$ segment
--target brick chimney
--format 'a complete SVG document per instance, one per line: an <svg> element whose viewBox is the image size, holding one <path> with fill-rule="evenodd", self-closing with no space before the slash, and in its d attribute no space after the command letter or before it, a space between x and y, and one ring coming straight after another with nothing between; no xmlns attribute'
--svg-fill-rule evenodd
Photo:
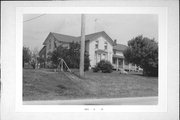
<svg viewBox="0 0 180 120"><path fill-rule="evenodd" d="M118 40L114 39L114 45L117 45L117 41Z"/></svg>

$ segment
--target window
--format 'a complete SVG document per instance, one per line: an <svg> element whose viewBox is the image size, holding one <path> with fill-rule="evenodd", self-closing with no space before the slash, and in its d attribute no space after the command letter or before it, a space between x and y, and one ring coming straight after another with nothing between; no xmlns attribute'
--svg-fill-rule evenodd
<svg viewBox="0 0 180 120"><path fill-rule="evenodd" d="M61 45L63 46L63 47L68 49L69 48L69 44L65 44L67 43Z"/></svg>
<svg viewBox="0 0 180 120"><path fill-rule="evenodd" d="M116 64L116 60L117 59L113 58L113 64Z"/></svg>
<svg viewBox="0 0 180 120"><path fill-rule="evenodd" d="M49 42L49 49L51 49L51 42Z"/></svg>
<svg viewBox="0 0 180 120"><path fill-rule="evenodd" d="M108 45L106 41L104 46L105 50L107 50L107 45Z"/></svg>
<svg viewBox="0 0 180 120"><path fill-rule="evenodd" d="M96 41L95 46L96 49L98 49L99 41Z"/></svg>

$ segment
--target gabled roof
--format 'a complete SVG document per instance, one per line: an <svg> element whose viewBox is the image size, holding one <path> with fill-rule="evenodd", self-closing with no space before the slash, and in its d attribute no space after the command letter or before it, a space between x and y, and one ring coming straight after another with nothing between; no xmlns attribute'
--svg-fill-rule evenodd
<svg viewBox="0 0 180 120"><path fill-rule="evenodd" d="M72 42L77 40L77 37L67 35L56 33L50 32L47 37L43 43L44 46L47 41L49 37L53 37L56 39L54 40L65 42Z"/></svg>
<svg viewBox="0 0 180 120"><path fill-rule="evenodd" d="M46 50L46 46L42 46L44 47L40 50L39 55L42 54L44 54L42 53Z"/></svg>
<svg viewBox="0 0 180 120"><path fill-rule="evenodd" d="M124 51L128 46L121 44L115 44L117 45L113 46L113 50L122 51Z"/></svg>
<svg viewBox="0 0 180 120"><path fill-rule="evenodd" d="M105 31L102 31L94 33L86 35L85 36L85 40L88 41L88 40L91 41L95 39L100 36L101 36L105 37L113 46L113 40L107 35ZM80 42L81 36L78 37L78 38Z"/></svg>
<svg viewBox="0 0 180 120"><path fill-rule="evenodd" d="M66 42L70 42L77 41L77 37L67 35L56 33L51 33L55 38L56 40Z"/></svg>
<svg viewBox="0 0 180 120"><path fill-rule="evenodd" d="M67 35L56 33L50 32L48 36L44 42L43 44L45 44L46 41L49 36L52 35L57 41L68 42L74 42L72 41L76 42L80 42L81 38L81 36L78 37ZM113 46L113 40L103 31L94 33L86 35L85 34L85 39L86 41L90 40L91 41L95 39L100 36L101 36L105 37Z"/></svg>

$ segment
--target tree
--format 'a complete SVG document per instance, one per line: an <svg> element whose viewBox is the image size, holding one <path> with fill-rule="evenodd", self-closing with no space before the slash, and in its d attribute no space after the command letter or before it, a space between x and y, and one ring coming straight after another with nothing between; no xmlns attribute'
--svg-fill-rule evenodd
<svg viewBox="0 0 180 120"><path fill-rule="evenodd" d="M79 68L80 58L80 44L78 43L72 42L69 44L69 48L61 46L57 47L57 49L55 49L52 53L48 53L48 61L52 63L52 65L50 65L54 68L57 68L59 63L59 58L65 59L64 60L67 64L69 68ZM84 57L85 61L84 59L85 64L84 65L84 69L85 71L89 69L90 64L89 55L88 56L87 52L85 52L85 59Z"/></svg>
<svg viewBox="0 0 180 120"><path fill-rule="evenodd" d="M29 48L27 47L23 47L23 69L25 64L25 63L29 63L31 59L31 52Z"/></svg>
<svg viewBox="0 0 180 120"><path fill-rule="evenodd" d="M144 75L157 76L158 74L158 44L154 39L150 39L141 35L134 38L129 41L128 42L128 47L123 53L125 57L125 60L130 63L136 64L136 65L141 67L142 69L143 67L143 73Z"/></svg>
<svg viewBox="0 0 180 120"><path fill-rule="evenodd" d="M45 58L41 57L37 57L38 64L39 62L40 64L40 68L44 68L45 66Z"/></svg>
<svg viewBox="0 0 180 120"><path fill-rule="evenodd" d="M37 65L38 59L38 50L39 49L35 48L34 49L32 52L31 58L31 62L30 62L32 67L34 68L32 69L35 69Z"/></svg>

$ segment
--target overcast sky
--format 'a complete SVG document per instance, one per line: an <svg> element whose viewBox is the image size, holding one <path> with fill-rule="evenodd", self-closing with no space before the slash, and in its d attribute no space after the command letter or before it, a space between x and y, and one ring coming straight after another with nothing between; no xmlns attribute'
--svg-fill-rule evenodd
<svg viewBox="0 0 180 120"><path fill-rule="evenodd" d="M100 31L105 31L113 40L117 38L117 43L127 45L127 41L139 35L143 35L144 37L155 38L155 40L158 40L158 17L157 15L147 14L114 14L109 15L107 14L90 14L86 15L86 24L85 33L88 34ZM77 14L70 15L50 14L41 15L39 14L27 14L23 16L23 28L23 44L33 50L35 48L39 50L43 47L42 43L46 38L48 36L49 32L54 32L62 34L70 35L75 36L80 36L81 30L81 15Z"/></svg>

